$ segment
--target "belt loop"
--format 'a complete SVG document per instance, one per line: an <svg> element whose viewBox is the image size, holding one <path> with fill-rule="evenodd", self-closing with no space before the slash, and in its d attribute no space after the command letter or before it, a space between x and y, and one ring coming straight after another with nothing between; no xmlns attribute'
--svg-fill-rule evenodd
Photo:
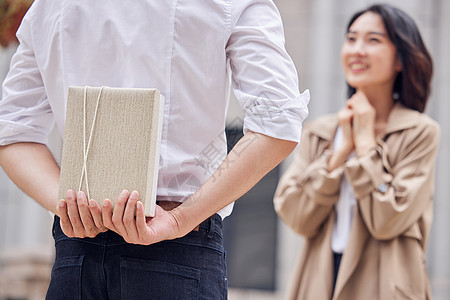
<svg viewBox="0 0 450 300"><path fill-rule="evenodd" d="M208 238L212 238L214 231L215 222L215 218L212 216L208 218L209 222L209 226L207 236Z"/></svg>

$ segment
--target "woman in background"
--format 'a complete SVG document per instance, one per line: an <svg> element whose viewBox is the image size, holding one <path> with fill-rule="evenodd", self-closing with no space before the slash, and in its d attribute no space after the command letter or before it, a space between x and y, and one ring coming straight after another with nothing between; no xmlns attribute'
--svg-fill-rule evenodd
<svg viewBox="0 0 450 300"><path fill-rule="evenodd" d="M430 290L425 261L425 254L432 218L435 161L439 138L439 125L423 113L429 95L432 72L432 60L412 19L402 11L389 5L374 5L355 14L350 20L341 53L342 63L349 91L349 98L344 107L336 114L325 116L308 124L304 129L300 146L293 162L280 181L274 200L277 213L289 226L306 239L299 265L295 274L289 298L306 300L393 299L431 299Z"/></svg>

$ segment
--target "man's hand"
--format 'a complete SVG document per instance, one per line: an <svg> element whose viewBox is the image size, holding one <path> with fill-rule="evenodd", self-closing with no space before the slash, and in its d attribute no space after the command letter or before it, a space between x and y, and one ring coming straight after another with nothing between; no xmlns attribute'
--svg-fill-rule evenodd
<svg viewBox="0 0 450 300"><path fill-rule="evenodd" d="M99 206L94 200L90 200L88 206L88 201L84 193L80 191L77 196L73 190L69 190L66 195L66 199L60 201L57 207L57 213L60 218L60 223L62 231L69 237L75 237L82 238L89 237L91 238L102 232L108 231L107 229L103 224L101 210Z"/></svg>
<svg viewBox="0 0 450 300"><path fill-rule="evenodd" d="M103 224L108 228L120 234L127 242L146 245L181 237L187 234L203 221L240 197L253 187L260 179L277 165L292 152L297 143L295 142L277 139L261 134L248 131L243 138L239 141L213 175L189 198L180 205L170 211L166 211L157 205L155 217L151 218L145 217L143 204L138 199L138 193L134 192L130 195L128 191L123 191L119 197L113 209L109 200L105 200L102 208Z"/></svg>
<svg viewBox="0 0 450 300"><path fill-rule="evenodd" d="M122 236L126 242L134 244L149 245L164 240L168 240L180 237L184 235L179 233L179 225L174 211L166 211L157 205L156 210L155 217L151 218L146 218L144 212L144 207L142 202L138 201L139 196L137 192L133 191L130 196L129 191L123 190L119 196L113 208L109 199L105 199L102 209L102 213L104 224L109 229L114 231Z"/></svg>

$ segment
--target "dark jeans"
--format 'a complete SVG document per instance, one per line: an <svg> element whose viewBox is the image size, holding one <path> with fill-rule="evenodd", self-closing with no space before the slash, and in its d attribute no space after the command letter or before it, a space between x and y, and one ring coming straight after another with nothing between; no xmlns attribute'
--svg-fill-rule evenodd
<svg viewBox="0 0 450 300"><path fill-rule="evenodd" d="M56 252L55 262L52 271L51 280L46 299L66 300L71 299L211 299L227 299L227 285L225 255L222 238L222 218L216 214L201 224L198 231L193 231L184 237L147 246L128 244L118 235L111 231L100 234L94 238L68 238L61 230L58 217L54 217L53 236L55 240Z"/></svg>

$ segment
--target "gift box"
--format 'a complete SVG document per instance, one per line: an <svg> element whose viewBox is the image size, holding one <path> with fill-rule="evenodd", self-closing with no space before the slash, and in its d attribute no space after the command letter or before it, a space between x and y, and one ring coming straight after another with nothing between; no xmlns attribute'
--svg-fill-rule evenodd
<svg viewBox="0 0 450 300"><path fill-rule="evenodd" d="M68 94L60 177L59 198L64 199L68 189L84 191L88 198L97 201L101 207L105 198L110 199L113 205L118 196L123 189L139 191L139 199L143 202L146 216L154 216L155 210L159 160L159 151L161 139L164 103L164 98L157 89L94 87L69 87Z"/></svg>

